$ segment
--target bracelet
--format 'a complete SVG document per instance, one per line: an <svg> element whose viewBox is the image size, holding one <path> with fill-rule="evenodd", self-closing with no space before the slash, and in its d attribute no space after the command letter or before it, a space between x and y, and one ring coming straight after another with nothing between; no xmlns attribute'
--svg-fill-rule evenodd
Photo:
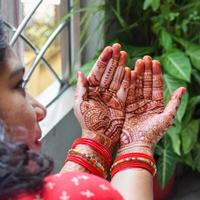
<svg viewBox="0 0 200 200"><path fill-rule="evenodd" d="M107 177L107 173L104 167L95 157L95 156L90 155L92 154L86 154L82 153L79 151L75 149L70 149L68 152L68 156L65 161L65 162L68 161L68 157L72 155L74 155L80 157L84 160L90 165L91 165L100 172L101 176L100 174L99 176ZM90 170L88 171L94 172L94 170Z"/></svg>
<svg viewBox="0 0 200 200"><path fill-rule="evenodd" d="M102 174L106 174L106 172L104 166L96 159L94 155L90 154L81 153L81 152L75 149L70 149L68 152L69 156L70 154L74 154L80 156L84 158L93 165L95 165L95 167L97 167Z"/></svg>
<svg viewBox="0 0 200 200"><path fill-rule="evenodd" d="M71 161L76 163L79 164L84 167L93 174L98 176L103 177L104 175L94 166L82 157L78 155L74 154L70 154L70 156L69 154L65 161L68 162L66 161Z"/></svg>
<svg viewBox="0 0 200 200"><path fill-rule="evenodd" d="M135 167L142 168L148 170L154 177L157 171L157 170L154 158L146 154L140 153L129 153L117 157L114 162L110 169L111 175L112 177L119 171L126 168L131 167Z"/></svg>
<svg viewBox="0 0 200 200"><path fill-rule="evenodd" d="M142 153L134 152L136 153L129 153L118 156L117 157L114 161L115 162L122 159L130 157L142 157L148 159L154 163L155 164L156 163L154 158L152 156Z"/></svg>
<svg viewBox="0 0 200 200"><path fill-rule="evenodd" d="M142 163L125 163L122 165L120 165L113 169L111 173L111 177L112 177L118 172L124 169L129 168L140 168L144 169L148 171L154 176L155 176L155 172L148 164Z"/></svg>
<svg viewBox="0 0 200 200"><path fill-rule="evenodd" d="M108 169L110 166L110 164L112 159L111 154L105 147L106 146L104 146L96 141L88 138L79 138L76 140L75 141L72 146L72 149L74 149L77 145L82 144L90 146L90 147L101 155L104 159L106 163Z"/></svg>

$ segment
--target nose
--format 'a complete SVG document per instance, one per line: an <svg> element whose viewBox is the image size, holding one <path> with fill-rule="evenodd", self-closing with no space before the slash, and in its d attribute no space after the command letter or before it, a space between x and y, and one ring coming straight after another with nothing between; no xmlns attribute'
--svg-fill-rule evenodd
<svg viewBox="0 0 200 200"><path fill-rule="evenodd" d="M46 108L35 99L31 96L28 94L27 93L27 97L30 103L34 109L36 114L37 121L39 122L43 120L46 116L47 110L46 112Z"/></svg>
<svg viewBox="0 0 200 200"><path fill-rule="evenodd" d="M38 106L35 106L35 110L37 119L38 122L42 121L46 116L46 108L38 102Z"/></svg>

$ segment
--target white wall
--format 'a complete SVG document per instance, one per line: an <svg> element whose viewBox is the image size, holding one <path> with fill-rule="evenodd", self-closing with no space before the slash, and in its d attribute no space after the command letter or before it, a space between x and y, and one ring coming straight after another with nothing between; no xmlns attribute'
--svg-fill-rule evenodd
<svg viewBox="0 0 200 200"><path fill-rule="evenodd" d="M55 166L54 171L57 172L60 170L64 163L65 157L66 159L67 152L75 138L80 137L81 133L81 130L79 124L76 119L74 115L73 110L72 110L68 113L67 113L65 117L44 137L42 141L43 148L42 152L48 155L52 158L53 158Z"/></svg>

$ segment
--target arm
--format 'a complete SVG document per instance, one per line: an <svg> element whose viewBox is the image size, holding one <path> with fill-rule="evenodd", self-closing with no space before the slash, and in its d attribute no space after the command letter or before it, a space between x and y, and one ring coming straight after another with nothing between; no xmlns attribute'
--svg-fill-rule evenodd
<svg viewBox="0 0 200 200"><path fill-rule="evenodd" d="M111 183L113 186L113 187L117 189L124 198L126 200L153 200L153 189L152 191L153 185L153 177L149 172L144 169L134 168L128 168L118 172L112 179Z"/></svg>
<svg viewBox="0 0 200 200"><path fill-rule="evenodd" d="M79 121L82 128L82 138L88 138L93 140L99 143L105 147L109 151L110 156L114 147L119 140L120 135L122 128L124 122L125 114L124 106L126 97L128 90L130 79L130 70L125 71L124 66L126 62L127 56L125 52L120 51L120 44L115 44L111 47L105 48L103 52L87 78L81 73L78 73L78 80L77 87L75 95L75 106L74 108L76 117ZM89 146L84 144L80 144L75 147L75 151L76 150L85 154L89 154L95 156L100 162L105 167L105 159L93 149ZM76 163L77 162L67 161L64 166L61 172L66 171L77 171L77 170L89 172L85 167Z"/></svg>
<svg viewBox="0 0 200 200"><path fill-rule="evenodd" d="M163 96L163 89L162 74L159 61L152 61L149 56L145 56L142 61L141 59L136 62L135 71L131 71L131 86L128 93L126 104L126 112L125 121L120 140L120 147L118 151L117 157L123 155L136 152L145 154L151 156L153 156L155 146L167 129L172 123L180 103L180 99L185 91L185 88L180 88L175 91L166 107L164 107ZM117 172L112 178L111 183L123 196L125 200L153 200L153 176L147 170L135 167L129 167Z"/></svg>

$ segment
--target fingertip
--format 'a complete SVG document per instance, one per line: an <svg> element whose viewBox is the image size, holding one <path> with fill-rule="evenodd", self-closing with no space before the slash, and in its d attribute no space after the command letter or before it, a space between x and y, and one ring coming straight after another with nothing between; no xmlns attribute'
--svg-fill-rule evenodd
<svg viewBox="0 0 200 200"><path fill-rule="evenodd" d="M132 69L131 74L131 83L134 83L136 79L137 75L134 69L133 71Z"/></svg>
<svg viewBox="0 0 200 200"><path fill-rule="evenodd" d="M187 90L185 87L180 87L182 94L183 95Z"/></svg>
<svg viewBox="0 0 200 200"><path fill-rule="evenodd" d="M120 51L120 57L124 58L126 61L128 57L128 55L126 51Z"/></svg>
<svg viewBox="0 0 200 200"><path fill-rule="evenodd" d="M120 57L119 62L119 66L124 66L126 64L127 58L127 53L124 51L120 51Z"/></svg>
<svg viewBox="0 0 200 200"><path fill-rule="evenodd" d="M153 60L152 63L152 70L153 74L158 74L162 73L160 62L156 60Z"/></svg>
<svg viewBox="0 0 200 200"><path fill-rule="evenodd" d="M147 55L146 54L143 58L143 60L148 60L152 61L152 60L151 56Z"/></svg>
<svg viewBox="0 0 200 200"><path fill-rule="evenodd" d="M119 43L115 43L111 46L114 48L121 49L121 45Z"/></svg>
<svg viewBox="0 0 200 200"><path fill-rule="evenodd" d="M136 62L135 67L135 72L139 75L143 73L145 69L144 61L142 59L138 59Z"/></svg>
<svg viewBox="0 0 200 200"><path fill-rule="evenodd" d="M113 53L113 58L119 59L118 58L120 57L120 53L121 45L117 43L115 45L114 43L112 47Z"/></svg>
<svg viewBox="0 0 200 200"><path fill-rule="evenodd" d="M149 56L147 55L143 57L143 60L145 64L145 70L151 70L152 66L152 58Z"/></svg>
<svg viewBox="0 0 200 200"><path fill-rule="evenodd" d="M129 81L130 81L131 77L131 71L129 67L125 67L125 71L124 80Z"/></svg>
<svg viewBox="0 0 200 200"><path fill-rule="evenodd" d="M88 81L84 74L85 73L83 73L79 71L77 72L78 74L78 82L82 83L84 86L88 85Z"/></svg>
<svg viewBox="0 0 200 200"><path fill-rule="evenodd" d="M180 87L174 91L172 95L172 98L170 99L180 99L185 92L186 92L186 88L184 87Z"/></svg>
<svg viewBox="0 0 200 200"><path fill-rule="evenodd" d="M128 55L126 51L120 51L120 54L126 56Z"/></svg>
<svg viewBox="0 0 200 200"><path fill-rule="evenodd" d="M125 67L125 70L129 72L131 72L131 69L129 67Z"/></svg>
<svg viewBox="0 0 200 200"><path fill-rule="evenodd" d="M101 59L101 61L106 62L112 57L112 55L113 51L111 46L106 46L108 47L105 47L100 57Z"/></svg>

